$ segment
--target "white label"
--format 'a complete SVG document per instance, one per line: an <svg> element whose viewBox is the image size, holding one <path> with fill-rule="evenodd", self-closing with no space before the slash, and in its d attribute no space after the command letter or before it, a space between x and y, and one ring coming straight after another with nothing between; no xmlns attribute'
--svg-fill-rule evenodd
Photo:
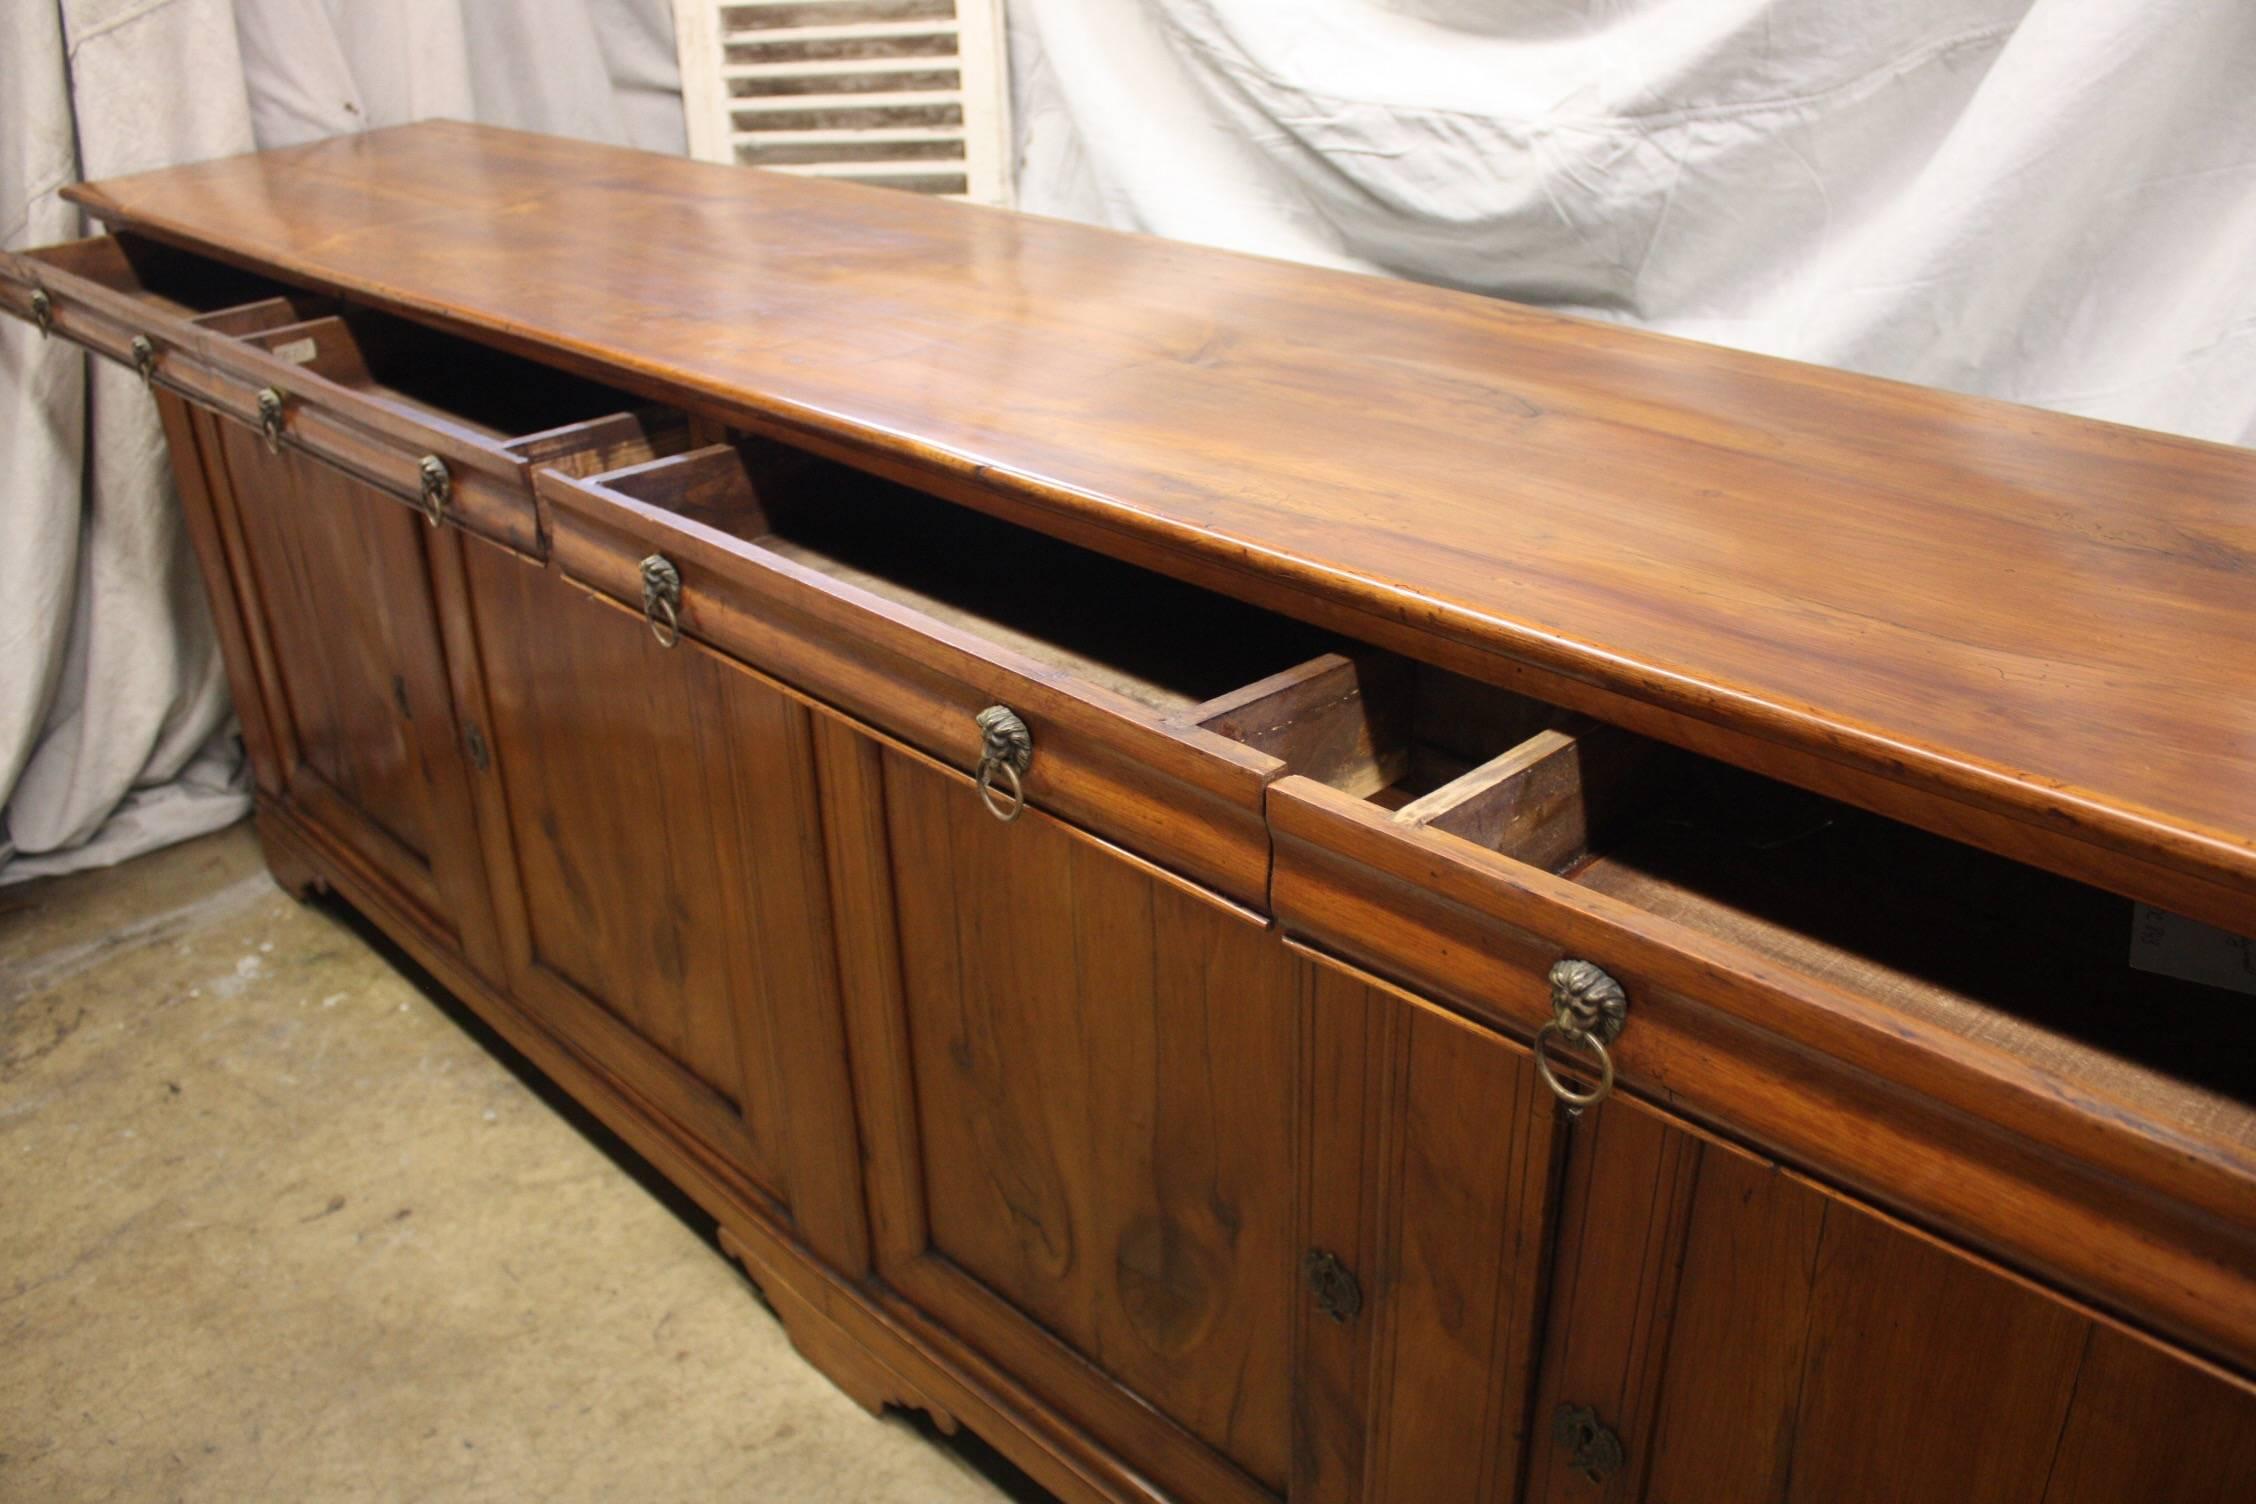
<svg viewBox="0 0 2256 1504"><path fill-rule="evenodd" d="M318 352L316 341L309 336L284 343L276 347L273 352L277 358L292 364L303 365L314 359Z"/></svg>
<svg viewBox="0 0 2256 1504"><path fill-rule="evenodd" d="M2256 939L2240 936L2140 903L2135 905L2129 963L2133 968L2182 980L2256 996Z"/></svg>

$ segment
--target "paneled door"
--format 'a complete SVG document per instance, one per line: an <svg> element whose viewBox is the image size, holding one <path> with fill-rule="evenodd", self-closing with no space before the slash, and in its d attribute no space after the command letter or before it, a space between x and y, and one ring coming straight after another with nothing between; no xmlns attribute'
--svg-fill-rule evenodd
<svg viewBox="0 0 2256 1504"><path fill-rule="evenodd" d="M1328 958L1310 954L1305 975L1301 1270L1293 1504L1511 1504L1523 1466L1560 1150L1560 1113L1524 1046Z"/></svg>
<svg viewBox="0 0 2256 1504"><path fill-rule="evenodd" d="M1750 1154L1712 1139L1619 1095L1576 1124L1563 1183L1560 1239L1526 1497L1541 1504L1644 1500L1662 1504L1850 1504L1946 1499L1958 1504L2219 1504L2248 1498L2256 1477L2256 1393L1973 1258Z"/></svg>
<svg viewBox="0 0 2256 1504"><path fill-rule="evenodd" d="M871 1177L870 1202L878 1274L930 1318L1178 1498L1243 1502L1283 1496L1289 1478L1296 1032L1301 966L1253 916L1032 807L1007 824L990 814L969 778L839 719L817 723L853 1052Z"/></svg>
<svg viewBox="0 0 2256 1504"><path fill-rule="evenodd" d="M479 540L453 537L435 556L444 593L462 595L457 695L483 710L491 763L476 779L513 995L537 1019L698 1144L815 1251L849 1274L866 1267L866 1237L807 707L778 685L684 638L662 646L642 618L509 551Z"/></svg>
<svg viewBox="0 0 2256 1504"><path fill-rule="evenodd" d="M260 688L260 783L350 855L399 903L484 970L497 962L488 890L471 809L463 738L454 711L426 552L426 526L413 511L380 491L295 450L269 451L254 430L208 413L190 417L223 549L241 552L232 587Z"/></svg>

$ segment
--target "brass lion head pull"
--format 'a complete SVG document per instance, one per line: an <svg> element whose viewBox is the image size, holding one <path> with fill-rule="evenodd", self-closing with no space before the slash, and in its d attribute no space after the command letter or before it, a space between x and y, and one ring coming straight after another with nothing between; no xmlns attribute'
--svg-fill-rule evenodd
<svg viewBox="0 0 2256 1504"><path fill-rule="evenodd" d="M679 609L681 597L681 580L676 566L662 554L654 553L639 561L645 614L655 639L664 647L674 646L679 637Z"/></svg>
<svg viewBox="0 0 2256 1504"><path fill-rule="evenodd" d="M435 528L442 524L451 495L451 475L444 461L434 454L425 454L419 462L420 507L427 522Z"/></svg>
<svg viewBox="0 0 2256 1504"><path fill-rule="evenodd" d="M43 338L51 335L53 316L52 296L43 288L35 288L30 292L29 303L31 315Z"/></svg>
<svg viewBox="0 0 2256 1504"><path fill-rule="evenodd" d="M1015 820L1024 808L1023 776L1029 767L1033 751L1030 732L1021 718L1006 706L993 705L977 713L975 720L982 737L981 755L977 770L977 787L981 800L996 818L1006 823ZM1007 780L1007 794L998 797L997 780Z"/></svg>
<svg viewBox="0 0 2256 1504"><path fill-rule="evenodd" d="M278 387L270 386L258 390L256 398L260 429L268 452L275 454L280 453L285 395Z"/></svg>
<svg viewBox="0 0 2256 1504"><path fill-rule="evenodd" d="M1615 1084L1615 1067L1607 1046L1618 1038L1626 1024L1627 996L1621 985L1604 970L1587 961L1569 957L1555 963L1548 974L1554 1016L1539 1029L1534 1040L1535 1065L1543 1081L1574 1116L1607 1098ZM1572 1042L1595 1055L1600 1078L1596 1087L1586 1091L1569 1085L1554 1071L1546 1047L1555 1038Z"/></svg>

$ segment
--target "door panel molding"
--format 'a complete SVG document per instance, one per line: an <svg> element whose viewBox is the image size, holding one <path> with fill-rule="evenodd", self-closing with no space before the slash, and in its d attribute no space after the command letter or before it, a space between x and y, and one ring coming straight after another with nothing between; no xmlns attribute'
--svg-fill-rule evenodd
<svg viewBox="0 0 2256 1504"><path fill-rule="evenodd" d="M1034 1386L1120 1455L1139 1457L1164 1488L1198 1499L1253 1501L1279 1498L1289 1470L1290 1195L1297 966L1243 910L1036 809L1003 826L982 809L970 778L844 720L824 714L815 723L847 986L878 1275L940 1323Z"/></svg>

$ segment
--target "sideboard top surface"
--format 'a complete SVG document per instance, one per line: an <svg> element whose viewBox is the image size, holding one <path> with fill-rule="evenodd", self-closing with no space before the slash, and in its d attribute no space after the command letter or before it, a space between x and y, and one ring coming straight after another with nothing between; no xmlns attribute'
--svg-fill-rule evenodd
<svg viewBox="0 0 2256 1504"><path fill-rule="evenodd" d="M2256 895L2256 453L1746 354L1458 293L874 190L440 121L81 186L71 194L99 218L595 369L928 464L1026 508L1371 618L1905 786Z"/></svg>

